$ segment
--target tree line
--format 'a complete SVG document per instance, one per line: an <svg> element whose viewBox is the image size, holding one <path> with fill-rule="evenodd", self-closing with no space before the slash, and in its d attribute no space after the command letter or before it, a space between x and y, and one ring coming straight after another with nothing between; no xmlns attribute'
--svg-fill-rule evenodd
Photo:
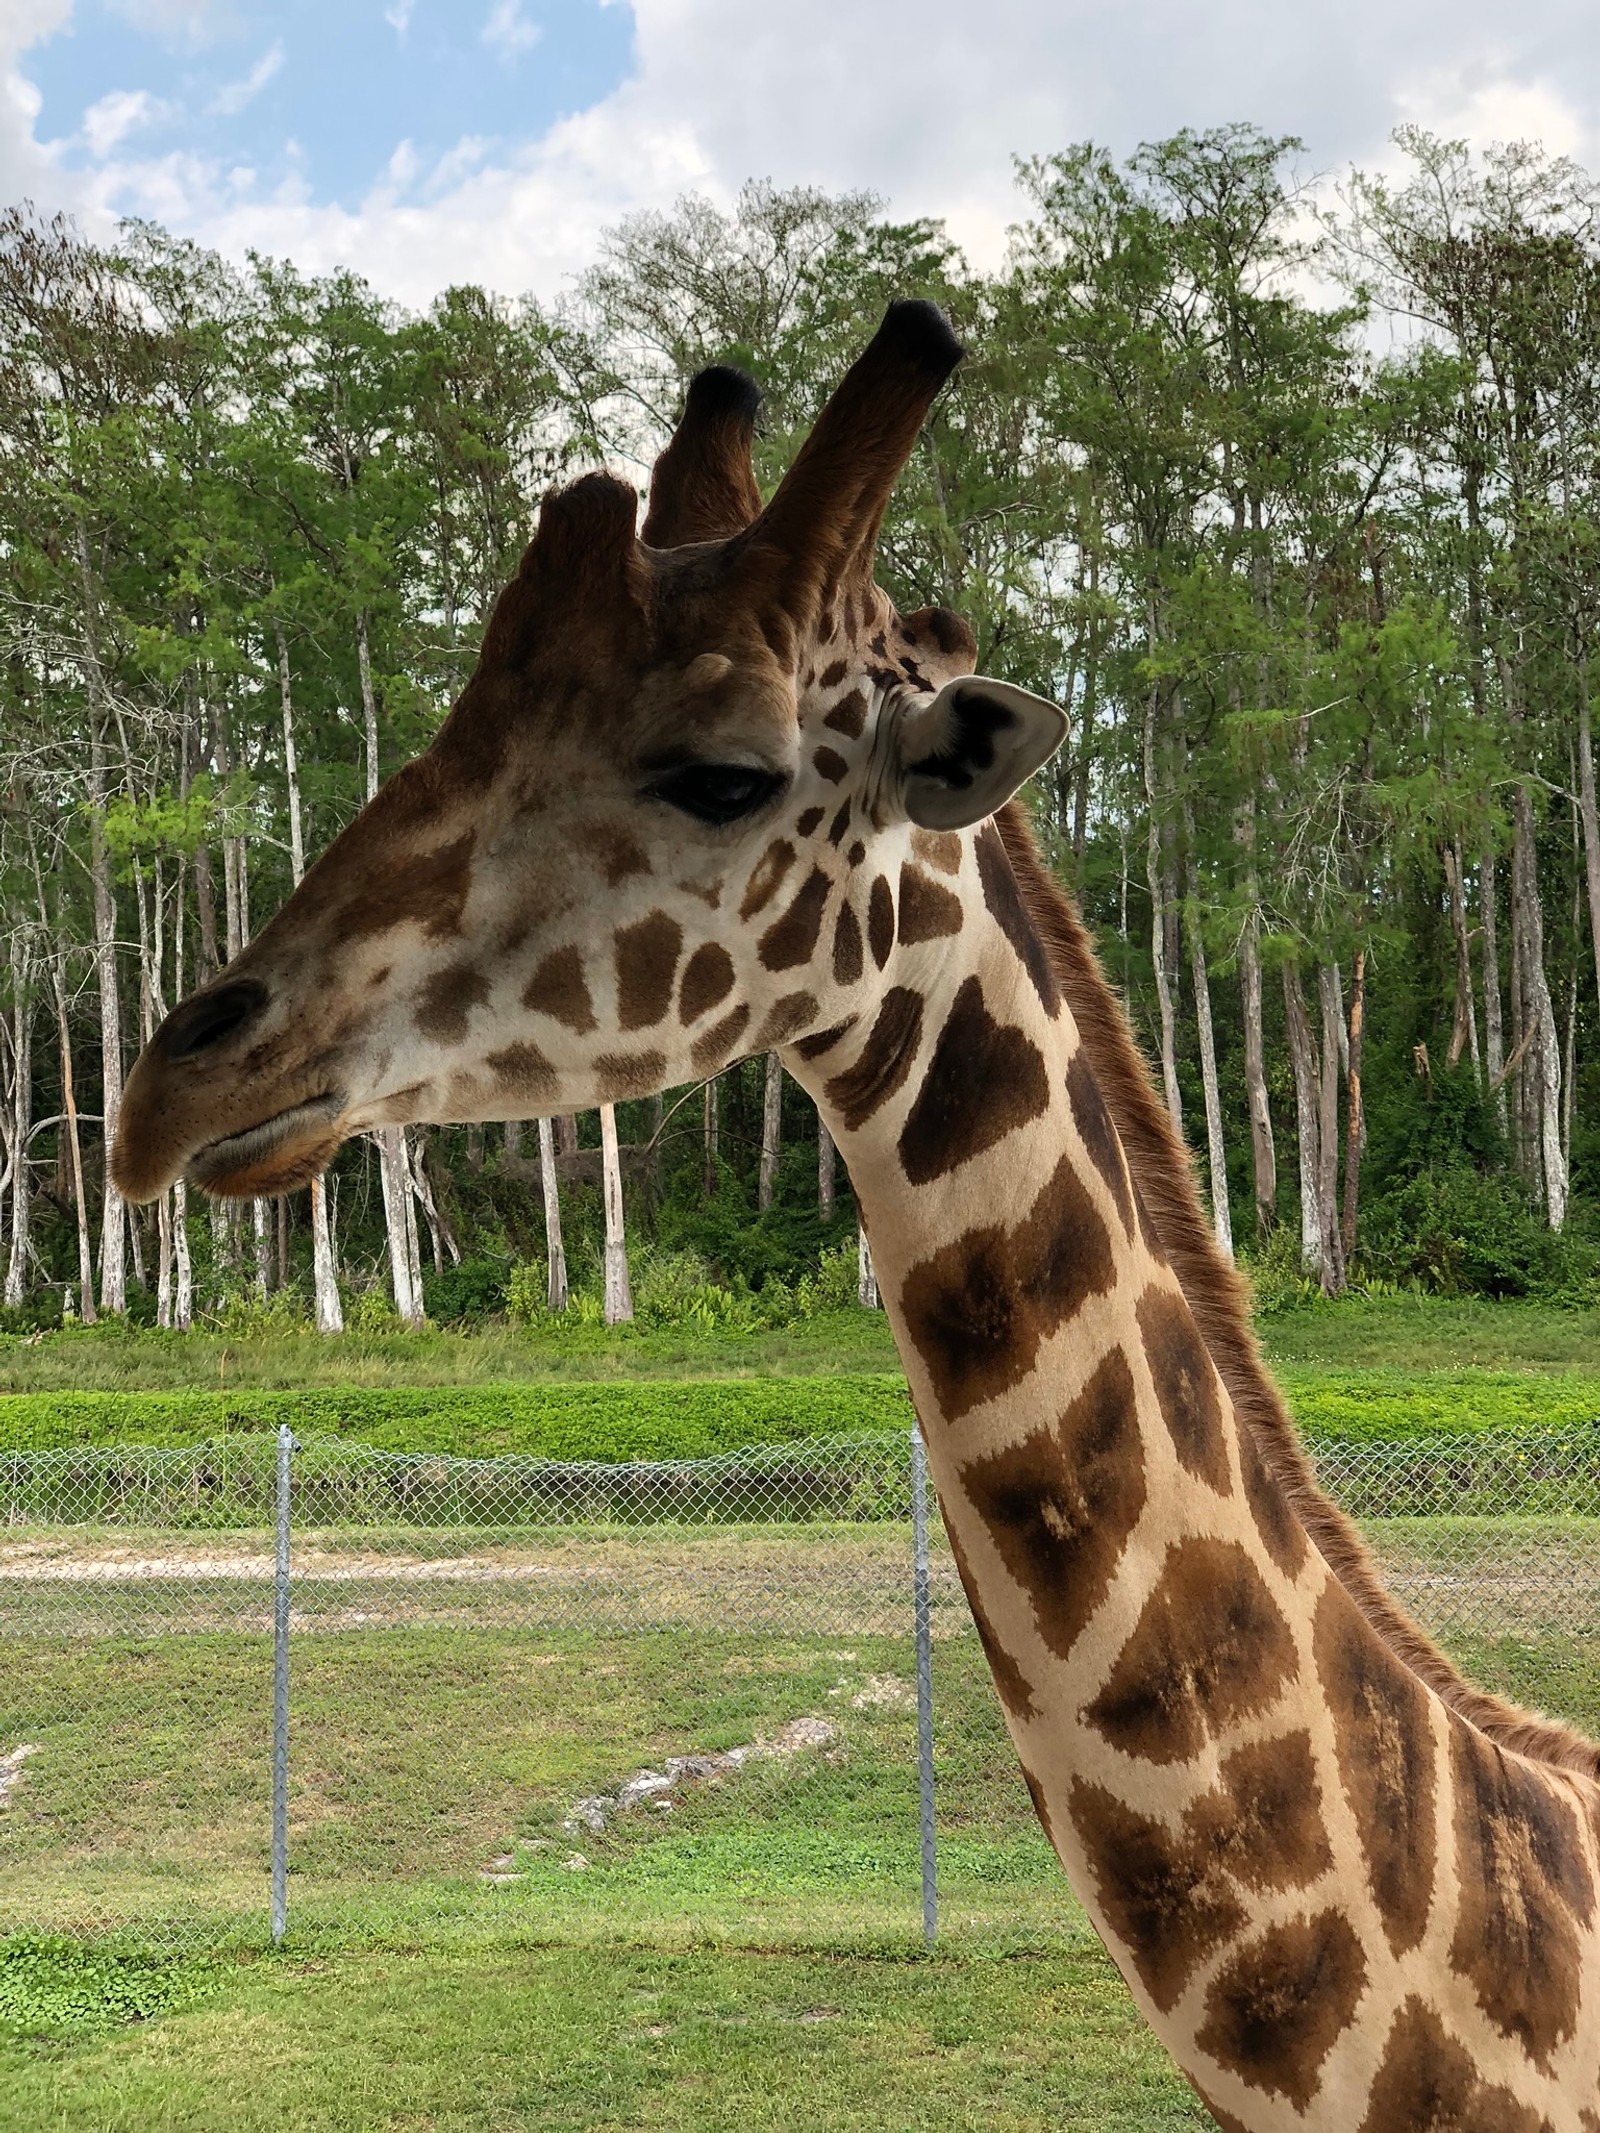
<svg viewBox="0 0 1600 2133"><path fill-rule="evenodd" d="M1354 1274L1498 1291L1593 1284L1597 1145L1582 1092L1600 1076L1600 860L1588 650L1600 588L1600 186L1578 166L1523 144L1486 153L1407 131L1402 175L1303 189L1296 142L1237 125L1148 145L1122 161L1092 143L1017 165L1019 216L1001 269L973 271L937 221L898 222L872 197L750 184L727 213L698 198L621 223L558 305L457 286L412 316L347 272L319 278L258 256L240 268L145 223L104 244L20 205L0 218L0 1258L9 1313L148 1311L177 1326L234 1292L301 1291L326 1329L381 1265L401 1316L506 1222L546 1256L550 1307L566 1301L563 1201L590 1224L609 1317L628 1312L624 1206L724 1266L749 1215L778 1271L852 1224L826 1132L772 1057L659 1101L536 1128L392 1130L351 1148L298 1204L126 1209L104 1173L126 1063L171 1005L223 966L393 768L423 747L470 669L482 624L549 486L600 460L640 473L671 428L687 377L711 360L742 364L764 389L757 473L768 488L886 301L911 292L939 300L973 353L932 416L884 526L880 577L902 605L956 605L976 627L980 667L1062 702L1071 735L1030 796L1050 862L1080 900L1197 1159L1221 1239L1333 1294Z"/></svg>

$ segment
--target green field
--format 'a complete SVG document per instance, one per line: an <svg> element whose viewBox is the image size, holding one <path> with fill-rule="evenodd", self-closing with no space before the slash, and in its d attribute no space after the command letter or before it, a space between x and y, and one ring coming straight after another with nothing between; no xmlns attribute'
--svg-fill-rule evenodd
<svg viewBox="0 0 1600 2133"><path fill-rule="evenodd" d="M1153 2043L1038 1835L971 1635L935 1642L942 1937L929 1956L919 1931L911 1650L867 1603L883 1584L842 1577L838 1539L809 1532L815 1562L771 1566L770 1589L814 1608L832 1575L835 1613L815 1631L755 1624L746 1609L645 1634L498 1627L488 1606L471 1631L416 1613L415 1588L373 1588L354 1630L333 1610L296 1644L290 1942L266 1950L266 1679L261 1638L200 1621L181 1637L90 1618L77 1638L8 1635L0 1686L0 1754L22 1739L39 1746L0 1821L0 2127L7 2133L520 2133L522 2129L727 2129L1164 2133L1209 2122ZM626 1458L905 1424L906 1400L882 1319L852 1312L799 1331L731 1339L586 1331L557 1341L513 1333L179 1339L115 1330L0 1344L0 1448L258 1432L282 1419L399 1448ZM1272 1318L1265 1343L1303 1425L1345 1438L1584 1425L1600 1414L1594 1314L1389 1300ZM1451 1640L1466 1669L1502 1692L1600 1731L1600 1640L1541 1628L1533 1595L1524 1633ZM1561 1543L1593 1552L1557 1521L1392 1519L1387 1551L1424 1594L1443 1568L1496 1589ZM796 1719L825 1721L825 1740L681 1786L666 1814L643 1802L596 1832L564 1828L576 1803L670 1759L774 1739ZM689 1591L668 1548L654 1591ZM171 1940L201 1918L216 1953ZM203 1553L228 1537L196 1532L182 1543Z"/></svg>

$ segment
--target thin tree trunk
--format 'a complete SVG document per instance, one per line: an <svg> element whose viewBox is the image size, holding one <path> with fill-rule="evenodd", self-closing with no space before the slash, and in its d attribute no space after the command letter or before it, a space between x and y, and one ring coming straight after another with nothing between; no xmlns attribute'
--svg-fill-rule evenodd
<svg viewBox="0 0 1600 2133"><path fill-rule="evenodd" d="M1508 1102L1505 1084L1505 1056L1497 933L1498 925L1497 864L1493 846L1485 841L1480 854L1480 911L1482 930L1482 975L1485 1011L1484 1062L1487 1085L1492 1092L1502 1132L1508 1127Z"/></svg>
<svg viewBox="0 0 1600 2133"><path fill-rule="evenodd" d="M1220 1247L1231 1260L1234 1252L1213 1019L1193 853L1193 820L1188 823L1190 850L1185 918L1189 941L1191 974L1194 992L1207 1136L1208 1158L1215 1234Z"/></svg>
<svg viewBox="0 0 1600 2133"><path fill-rule="evenodd" d="M1481 1068L1476 1019L1476 1007L1467 924L1462 863L1458 846L1452 841L1443 846L1442 857L1449 899L1455 955L1455 979L1452 1030L1446 1061L1451 1068L1456 1067L1465 1052L1470 1056L1475 1081L1482 1087Z"/></svg>
<svg viewBox="0 0 1600 2133"><path fill-rule="evenodd" d="M719 1149L719 1109L718 1078L714 1075L705 1083L703 1101L703 1156L704 1160L703 1197L708 1201L714 1197L717 1184L717 1161Z"/></svg>
<svg viewBox="0 0 1600 2133"><path fill-rule="evenodd" d="M1520 917L1525 1026L1534 1036L1523 1072L1532 1097L1528 1115L1536 1135L1534 1152L1548 1225L1555 1232L1564 1227L1567 1205L1567 1177L1561 1142L1561 1054L1555 1016L1544 965L1542 903L1538 883L1533 810L1526 784L1519 784L1514 803L1513 883L1520 888L1514 922Z"/></svg>
<svg viewBox="0 0 1600 2133"><path fill-rule="evenodd" d="M3 1297L6 1306L19 1309L26 1294L28 1261L31 1249L31 1191L29 1149L32 1120L32 1056L33 1018L30 991L32 957L19 932L12 936L11 953L13 991L12 1046L16 1077L12 1100L15 1164L11 1193L10 1242Z"/></svg>
<svg viewBox="0 0 1600 2133"><path fill-rule="evenodd" d="M271 1287L272 1247L269 1203L259 1195L252 1200L252 1218L254 1241L255 1280L259 1298L265 1302Z"/></svg>
<svg viewBox="0 0 1600 2133"><path fill-rule="evenodd" d="M156 1302L156 1321L158 1328L171 1329L173 1322L173 1234L170 1192L162 1192L158 1202L158 1240Z"/></svg>
<svg viewBox="0 0 1600 2133"><path fill-rule="evenodd" d="M316 1330L323 1335L343 1332L343 1314L329 1224L327 1197L323 1178L319 1176L310 1183L310 1204ZM290 663L285 636L280 628L276 633L280 687L280 703L288 803L292 880L296 888L302 880L305 866L305 849Z"/></svg>
<svg viewBox="0 0 1600 2133"><path fill-rule="evenodd" d="M836 1150L825 1121L818 1113L818 1201L819 1215L824 1222L831 1220L834 1211L836 1191Z"/></svg>
<svg viewBox="0 0 1600 2133"><path fill-rule="evenodd" d="M1239 951L1245 1079L1252 1151L1257 1240L1265 1242L1275 1224L1277 1187L1275 1142L1266 1077L1259 902L1255 858L1256 830L1254 802L1249 800L1239 811L1239 838L1247 855L1246 888L1248 907L1241 930Z"/></svg>
<svg viewBox="0 0 1600 2133"><path fill-rule="evenodd" d="M114 1141L123 1081L120 1001L116 955L116 909L103 823L108 797L105 732L110 713L98 642L98 604L84 523L80 517L75 531L83 604L84 650L90 714L90 741L88 777L90 864L96 979L99 998L102 1068L102 1145L104 1166L100 1263L102 1307L118 1314L125 1309L124 1206L110 1175L110 1152ZM92 1318L95 1304L90 1297L85 1317Z"/></svg>
<svg viewBox="0 0 1600 2133"><path fill-rule="evenodd" d="M521 1152L522 1122L508 1120L503 1123L503 1160L509 1164L519 1164L522 1159Z"/></svg>
<svg viewBox="0 0 1600 2133"><path fill-rule="evenodd" d="M1345 1283L1342 1244L1338 1214L1339 1099L1341 1072L1340 1041L1343 1016L1337 965L1323 963L1318 969L1321 1040L1319 1111L1319 1202L1323 1229L1322 1288L1328 1296L1342 1295Z"/></svg>
<svg viewBox="0 0 1600 2133"><path fill-rule="evenodd" d="M633 1310L625 1244L623 1198L614 1106L601 1105L600 1113L605 1231L604 1254L604 1320L609 1325L633 1320Z"/></svg>
<svg viewBox="0 0 1600 2133"><path fill-rule="evenodd" d="M1321 1276L1324 1262L1324 1226L1322 1217L1319 1101L1311 1033L1298 968L1286 962L1282 969L1286 1032L1296 1096L1297 1149L1301 1210L1301 1256L1303 1265Z"/></svg>
<svg viewBox="0 0 1600 2133"><path fill-rule="evenodd" d="M414 1328L422 1323L421 1296L412 1279L412 1257L408 1234L407 1205L411 1193L406 1173L399 1128L389 1127L379 1134L379 1172L390 1260L392 1292L397 1313L405 1324Z"/></svg>
<svg viewBox="0 0 1600 2133"><path fill-rule="evenodd" d="M287 1195L277 1195L275 1201L276 1264L275 1286L280 1292L288 1288L290 1276L289 1208Z"/></svg>
<svg viewBox="0 0 1600 2133"><path fill-rule="evenodd" d="M1596 784L1588 686L1588 660L1586 650L1579 661L1578 788L1591 945L1594 960L1597 993L1600 997L1600 815L1597 811Z"/></svg>
<svg viewBox="0 0 1600 2133"><path fill-rule="evenodd" d="M1348 1029L1347 1103L1344 1190L1341 1235L1343 1258L1346 1271L1355 1255L1359 1216L1360 1167L1365 1135L1362 1077L1366 978L1366 952L1363 947L1355 952Z"/></svg>
<svg viewBox="0 0 1600 2133"><path fill-rule="evenodd" d="M758 1178L758 1211L766 1211L772 1207L779 1159L782 1098L782 1067L777 1051L766 1054L762 1129Z"/></svg>
<svg viewBox="0 0 1600 2133"><path fill-rule="evenodd" d="M93 1262L73 1075L69 1028L63 983L58 965L52 967L63 1094L79 1250L80 1288L80 1317L85 1324L94 1324L97 1318L93 1276Z"/></svg>
<svg viewBox="0 0 1600 2133"><path fill-rule="evenodd" d="M1182 1102L1176 1072L1174 1003L1168 975L1168 931L1164 892L1164 871L1158 796L1156 757L1157 687L1153 682L1147 698L1143 742L1143 765L1148 814L1146 857L1148 891L1151 901L1152 964L1159 1011L1161 1065L1166 1102L1175 1130L1182 1134ZM1153 644L1155 629L1155 608L1152 600L1150 625Z"/></svg>
<svg viewBox="0 0 1600 2133"><path fill-rule="evenodd" d="M858 1223L858 1303L862 1308L875 1309L879 1307L879 1296L871 1252L865 1228Z"/></svg>
<svg viewBox="0 0 1600 2133"><path fill-rule="evenodd" d="M558 1181L552 1120L543 1116L538 1122L539 1159L543 1195L547 1257L547 1307L553 1313L565 1311L568 1303L568 1279L562 1232Z"/></svg>
<svg viewBox="0 0 1600 2133"><path fill-rule="evenodd" d="M555 1116L553 1123L557 1155L575 1157L579 1151L579 1140L577 1118L572 1113Z"/></svg>

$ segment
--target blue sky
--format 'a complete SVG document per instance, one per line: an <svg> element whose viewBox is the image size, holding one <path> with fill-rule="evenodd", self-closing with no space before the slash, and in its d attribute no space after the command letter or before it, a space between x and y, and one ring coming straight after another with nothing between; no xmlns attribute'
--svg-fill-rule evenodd
<svg viewBox="0 0 1600 2133"><path fill-rule="evenodd" d="M405 142L421 172L433 172L445 154L493 156L599 101L629 73L634 19L628 7L582 0L483 0L464 6L443 0L293 0L288 5L144 6L89 0L34 55L27 71L42 97L37 129L68 169L91 170L111 148L156 153L173 146L232 165L248 164L267 185L298 177L316 198L355 208Z"/></svg>
<svg viewBox="0 0 1600 2133"><path fill-rule="evenodd" d="M1243 119L1304 139L1307 182L1333 182L1347 164L1392 162L1391 130L1408 121L1480 142L1532 138L1600 169L1600 12L1580 0L1342 0L1336 9L1290 0L724 0L116 0L0 0L0 198L68 209L91 227L140 214L235 257L252 248L291 258L310 273L348 264L404 303L420 306L451 280L474 279L507 293L561 294L620 217L698 192L726 204L748 177L877 192L905 215L940 215L978 263L997 262L1018 209L1011 160L1093 138L1120 152L1177 130Z"/></svg>

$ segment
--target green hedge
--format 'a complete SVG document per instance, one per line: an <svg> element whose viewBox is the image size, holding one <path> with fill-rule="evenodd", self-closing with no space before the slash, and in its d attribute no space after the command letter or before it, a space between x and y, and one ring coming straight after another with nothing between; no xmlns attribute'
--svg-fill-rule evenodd
<svg viewBox="0 0 1600 2133"><path fill-rule="evenodd" d="M0 1451L127 1443L179 1446L238 1432L266 1432L286 1422L301 1436L340 1436L385 1449L470 1457L509 1454L603 1461L702 1457L757 1444L910 1427L911 1406L902 1378L888 1373L826 1377L617 1380L423 1389L344 1387L298 1391L56 1392L0 1396ZM1300 1428L1308 1437L1351 1441L1564 1428L1600 1421L1600 1378L1565 1374L1464 1372L1330 1371L1311 1365L1285 1365L1277 1370Z"/></svg>
<svg viewBox="0 0 1600 2133"><path fill-rule="evenodd" d="M815 1436L909 1429L913 1414L903 1379L887 1375L705 1380L630 1380L418 1390L342 1387L307 1391L46 1393L0 1396L0 1451L127 1443L177 1447L237 1433L268 1433L287 1422L299 1436L342 1436L382 1449L480 1458L508 1454L595 1461L705 1457L759 1443L781 1443Z"/></svg>

